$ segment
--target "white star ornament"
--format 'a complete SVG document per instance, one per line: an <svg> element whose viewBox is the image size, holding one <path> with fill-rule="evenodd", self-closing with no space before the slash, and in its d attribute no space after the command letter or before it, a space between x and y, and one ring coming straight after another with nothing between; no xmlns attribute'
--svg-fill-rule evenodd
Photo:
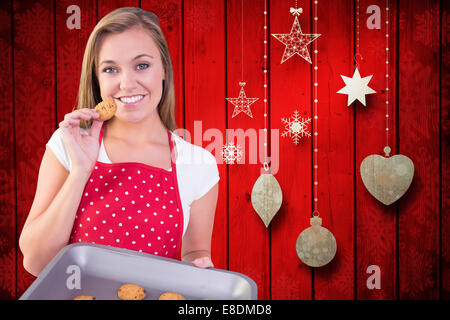
<svg viewBox="0 0 450 320"><path fill-rule="evenodd" d="M356 99L360 101L365 107L366 103L365 95L370 94L377 93L367 85L369 82L373 76L373 75L368 76L363 78L361 78L358 68L356 67L352 78L347 77L342 75L341 76L346 86L338 91L337 93L344 94L348 94L348 102L347 106L353 103Z"/></svg>
<svg viewBox="0 0 450 320"><path fill-rule="evenodd" d="M285 45L285 50L281 62L282 63L289 59L296 54L300 56L308 62L312 64L311 58L309 54L307 46L312 42L318 38L322 34L303 34L297 17L295 17L291 30L290 34L272 34L277 40L281 42Z"/></svg>

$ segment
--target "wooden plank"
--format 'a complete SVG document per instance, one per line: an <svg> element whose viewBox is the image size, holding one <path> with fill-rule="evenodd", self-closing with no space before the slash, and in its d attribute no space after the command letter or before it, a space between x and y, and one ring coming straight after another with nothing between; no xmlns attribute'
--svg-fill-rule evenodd
<svg viewBox="0 0 450 320"><path fill-rule="evenodd" d="M45 150L45 145L53 132L55 121L55 22L53 1L28 2L13 1L14 39L14 76L15 84L14 88L16 155L17 205L17 236L19 236L31 206L34 197L40 163ZM18 251L17 258L17 296L21 295L35 278L23 269L23 255Z"/></svg>
<svg viewBox="0 0 450 320"><path fill-rule="evenodd" d="M396 154L396 110L395 106L396 98L396 23L396 2L391 0L387 12L385 0L370 1L366 0L361 0L359 4L360 56L356 58L359 64L361 77L373 75L369 83L369 87L375 90L375 94L366 95L366 107L359 103L353 104L356 109L356 210L357 214L356 222L357 267L356 271L357 299L396 299L397 270L396 265L396 204L386 206L371 196L362 181L360 173L361 162L368 156L372 154L384 155L383 149L387 145L386 136L386 109L389 108L389 145L393 151L390 156ZM380 269L381 289L368 288L367 280L373 273L369 267L377 265ZM386 96L386 13L389 13L389 46L388 65L390 74L388 83L389 89ZM369 29L367 25L373 22L379 15L379 29ZM378 6L379 11L371 11L369 6ZM386 106L386 98L390 102Z"/></svg>
<svg viewBox="0 0 450 320"><path fill-rule="evenodd" d="M252 118L243 111L233 117L235 107L232 103L227 103L227 116L228 128L235 131L228 133L227 142L239 145L243 152L241 160L234 164L228 164L229 176L229 263L230 269L249 275L258 285L258 299L270 299L270 256L269 243L270 231L266 228L254 209L251 202L251 194L253 186L260 175L262 163L257 160L260 149L264 143L259 138L259 133L264 127L264 66L264 13L264 0L252 1L231 0L227 2L227 97L232 98L238 97L241 88L238 82L246 82L244 89L248 98L259 98L250 107Z"/></svg>
<svg viewBox="0 0 450 320"><path fill-rule="evenodd" d="M16 204L15 159L14 154L15 150L14 131L13 78L13 51L11 19L12 13L12 7L10 1L0 3L0 20L2 23L0 26L0 65L2 71L0 77L0 190L0 207L2 208L0 218L0 299L7 300L11 300L16 298L16 212Z"/></svg>
<svg viewBox="0 0 450 320"><path fill-rule="evenodd" d="M347 96L336 93L345 85L340 75L353 76L353 29L352 23L353 1L331 1L326 3L318 2L317 19L318 33L323 34L317 39L318 59L318 125L318 190L319 194L318 209L323 220L323 226L332 232L337 242L337 251L335 257L328 265L314 269L314 299L354 299L354 263L355 259L354 250L355 246L354 239L355 230L354 225L354 177L356 173L354 163L354 109L361 107L352 105L347 108ZM315 13L313 9L312 18L314 22Z"/></svg>
<svg viewBox="0 0 450 320"><path fill-rule="evenodd" d="M310 219L312 212L312 189L311 138L302 138L297 146L291 138L279 136L279 169L275 175L281 187L283 194L283 203L277 215L271 222L271 299L312 299L312 273L311 268L302 263L299 259L296 252L296 244L297 238L302 231L310 226ZM281 64L285 46L271 35L269 39L270 52L270 127L280 129L280 135L286 130L281 118L292 118L296 109L301 117L311 117L311 64L298 55L295 55ZM282 1L270 1L270 25L269 30L270 34L290 33L294 19L289 10L294 4ZM299 20L303 33L311 33L310 8L309 2L303 2L300 7L304 8ZM311 44L307 47L311 55ZM327 225L330 220L325 220Z"/></svg>
<svg viewBox="0 0 450 320"><path fill-rule="evenodd" d="M398 1L400 21L396 21L397 1L390 0L390 57L391 149L410 157L415 165L415 175L411 188L397 204L386 207L370 196L360 180L359 165L366 155L382 152L384 145L385 106L384 51L384 0L360 0L360 51L365 60L360 62L361 76L374 75L369 85L378 92L367 96L367 108L358 103L346 107L347 97L335 93L344 86L340 75L351 75L353 71L353 38L352 17L355 1L348 0L324 5L319 1L318 32L323 34L317 41L319 53L319 209L325 227L332 231L338 243L338 254L329 265L313 271L299 260L295 251L295 242L299 233L308 227L312 208L312 140L306 138L297 146L288 138L280 137L279 149L273 145L272 153L280 153L275 176L282 187L284 203L269 228L265 228L251 205L251 188L259 175L261 164L251 164L254 139L246 137L244 162L236 165L219 164L220 188L213 238L212 255L216 267L242 272L257 280L260 299L450 299L450 230L448 186L449 133L448 114L450 77L448 70L448 4L444 1ZM0 95L0 126L4 132L0 141L0 203L4 209L0 218L0 299L18 298L34 279L22 267L22 255L16 249L20 232L33 200L39 167L46 143L64 114L72 109L76 96L84 47L97 17L96 3L86 0L43 2L6 1L0 5L0 63L3 67ZM221 164L220 148L225 142L226 129L260 130L263 126L263 0L245 2L244 79L247 96L261 98L251 106L253 118L241 114L232 119L233 106L224 98L238 96L241 77L241 37L240 0L222 1L172 0L164 3L153 0L99 1L98 14L100 18L118 6L139 6L158 14L170 48L174 67L177 105L176 112L178 126L187 128L190 134L187 140L211 150ZM297 108L303 116L312 116L312 66L297 55L280 65L285 46L269 35L270 53L270 127L284 132L283 118L289 118ZM294 2L270 1L269 16L271 21L269 33L289 33L294 17L288 13ZM381 30L367 30L365 11L370 4L381 8ZM303 33L311 33L314 1L299 4L304 10L299 20ZM381 269L381 290L369 290L366 285L368 265L378 265ZM81 8L81 29L68 30L66 8L73 3ZM262 143L258 135L258 161ZM395 38L397 22L399 47ZM312 44L307 47L312 56Z"/></svg>
<svg viewBox="0 0 450 320"><path fill-rule="evenodd" d="M450 212L450 197L449 193L450 187L450 147L449 143L450 139L450 117L449 113L450 107L450 42L449 13L449 1L442 1L441 14L441 24L440 28L441 36L441 41L440 45L442 49L441 66L440 72L441 78L440 90L441 104L441 117L440 121L441 131L441 180L441 242L442 246L441 255L441 294L440 298L450 300L450 218L448 212Z"/></svg>
<svg viewBox="0 0 450 320"><path fill-rule="evenodd" d="M187 140L194 144L204 147L214 155L219 164L219 173L220 177L218 202L216 211L212 241L212 259L215 266L219 268L228 268L228 241L227 192L228 180L226 166L222 164L220 151L223 144L226 125L226 102L225 98L226 90L225 21L225 2L221 1L207 0L203 1L185 0L184 5L184 52L185 96L185 126L190 136Z"/></svg>
<svg viewBox="0 0 450 320"><path fill-rule="evenodd" d="M176 105L175 106L175 115L177 126L180 128L184 128L184 94L183 53L183 32L182 1L180 0L163 1L153 0L143 0L141 3L141 8L155 13L159 17L161 28L168 44L173 67Z"/></svg>
<svg viewBox="0 0 450 320"><path fill-rule="evenodd" d="M98 15L97 19L98 21L105 16L105 15L114 10L121 7L139 7L139 1L137 0L97 0L98 10Z"/></svg>
<svg viewBox="0 0 450 320"><path fill-rule="evenodd" d="M400 1L399 6L400 13L399 66L399 137L398 152L411 158L415 167L414 179L410 188L405 196L399 200L399 299L438 299L439 271L439 102L438 98L439 86L439 0L418 2Z"/></svg>
<svg viewBox="0 0 450 320"><path fill-rule="evenodd" d="M64 120L64 115L73 111L76 107L76 103L80 79L82 62L86 44L90 34L96 23L97 3L87 0L79 0L75 1L67 0L56 2L56 55L57 59L56 84L57 91L56 93L57 109L55 130L60 122ZM76 8L70 7L73 5L78 6L80 15L80 29L72 28L72 16L77 14Z"/></svg>

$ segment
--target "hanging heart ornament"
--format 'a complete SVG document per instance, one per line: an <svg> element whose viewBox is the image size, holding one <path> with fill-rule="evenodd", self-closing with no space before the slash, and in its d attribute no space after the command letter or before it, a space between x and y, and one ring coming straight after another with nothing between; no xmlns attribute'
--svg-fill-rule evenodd
<svg viewBox="0 0 450 320"><path fill-rule="evenodd" d="M321 226L323 220L318 216L313 216L310 220L311 227L308 228L301 232L298 238L297 237L296 248L297 254L302 262L311 267L320 267L329 263L335 256L337 249L336 241L334 235L327 229Z"/></svg>
<svg viewBox="0 0 450 320"><path fill-rule="evenodd" d="M252 190L251 197L251 201L254 209L262 220L267 228L273 218L276 214L280 208L282 203L282 191L278 182L275 177L271 174L261 174L255 183Z"/></svg>
<svg viewBox="0 0 450 320"><path fill-rule="evenodd" d="M386 157L381 156L376 154L367 156L362 162L360 168L360 172L363 183L372 196L384 204L389 205L393 203L403 196L410 186L414 173L414 165L410 158L403 155L395 155L389 158L389 154L391 150L389 147L385 147L384 150Z"/></svg>

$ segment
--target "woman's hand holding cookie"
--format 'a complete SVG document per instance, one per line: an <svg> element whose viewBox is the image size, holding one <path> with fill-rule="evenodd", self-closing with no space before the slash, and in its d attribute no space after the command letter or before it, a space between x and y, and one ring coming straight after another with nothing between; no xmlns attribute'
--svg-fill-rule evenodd
<svg viewBox="0 0 450 320"><path fill-rule="evenodd" d="M99 136L103 121L97 121L99 114L94 109L84 108L82 109L78 109L70 113L66 114L63 121L59 123L65 145L68 149L72 164L72 170L81 173L86 174L88 177L92 170L98 157L99 149ZM88 135L81 134L80 121L83 120L89 120L94 119Z"/></svg>

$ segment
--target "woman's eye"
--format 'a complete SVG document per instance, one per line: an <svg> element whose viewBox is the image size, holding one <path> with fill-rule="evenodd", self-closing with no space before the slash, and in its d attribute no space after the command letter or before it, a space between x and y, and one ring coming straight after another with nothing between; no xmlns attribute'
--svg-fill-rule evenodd
<svg viewBox="0 0 450 320"><path fill-rule="evenodd" d="M142 64L138 64L137 67L138 70L143 70L148 68L149 66L149 64L145 63L140 63Z"/></svg>
<svg viewBox="0 0 450 320"><path fill-rule="evenodd" d="M107 67L103 69L103 72L107 73L111 73L116 72L116 69L113 67Z"/></svg>

